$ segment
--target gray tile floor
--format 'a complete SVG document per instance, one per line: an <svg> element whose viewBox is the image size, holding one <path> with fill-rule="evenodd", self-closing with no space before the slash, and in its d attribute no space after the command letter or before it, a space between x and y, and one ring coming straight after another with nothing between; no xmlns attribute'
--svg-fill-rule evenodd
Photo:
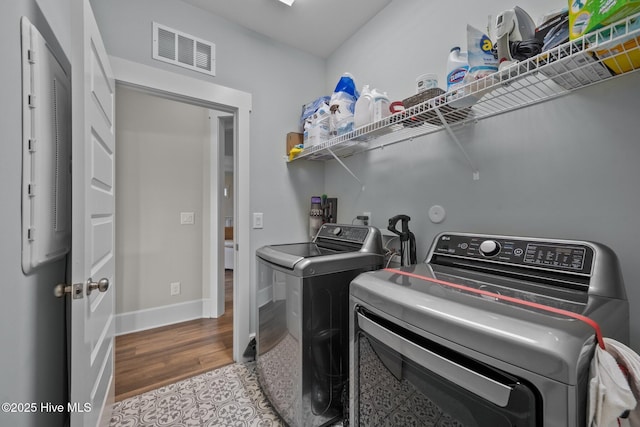
<svg viewBox="0 0 640 427"><path fill-rule="evenodd" d="M116 403L113 408L111 427L123 427L146 426L152 427L167 426L175 427L236 426L240 427L249 426L283 426L282 422L272 408L261 390L257 380L255 362L245 364L234 364L151 391Z"/></svg>

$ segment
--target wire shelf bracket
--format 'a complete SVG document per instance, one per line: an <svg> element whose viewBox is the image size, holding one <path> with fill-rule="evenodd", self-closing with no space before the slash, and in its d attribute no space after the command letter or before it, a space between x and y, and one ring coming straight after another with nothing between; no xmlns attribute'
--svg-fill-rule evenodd
<svg viewBox="0 0 640 427"><path fill-rule="evenodd" d="M327 148L327 150L342 167L361 185L361 190L363 191L365 190L365 186L362 182L350 169L330 148Z"/></svg>
<svg viewBox="0 0 640 427"><path fill-rule="evenodd" d="M473 174L473 180L479 180L479 172L478 170L455 134L451 128L447 121L438 107L435 107L434 110L441 121L443 126L451 139L453 140L462 152L470 166L472 170Z"/></svg>

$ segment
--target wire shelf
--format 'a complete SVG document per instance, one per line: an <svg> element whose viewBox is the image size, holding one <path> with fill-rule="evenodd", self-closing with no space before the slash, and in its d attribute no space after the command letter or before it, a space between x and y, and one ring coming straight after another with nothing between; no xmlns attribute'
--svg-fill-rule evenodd
<svg viewBox="0 0 640 427"><path fill-rule="evenodd" d="M488 76L465 85L456 91L442 94L380 120L307 148L293 159L322 160L348 156L443 130L452 131L466 124L560 97L578 89L636 71L640 68L640 17L639 13L573 40L526 60L514 64Z"/></svg>

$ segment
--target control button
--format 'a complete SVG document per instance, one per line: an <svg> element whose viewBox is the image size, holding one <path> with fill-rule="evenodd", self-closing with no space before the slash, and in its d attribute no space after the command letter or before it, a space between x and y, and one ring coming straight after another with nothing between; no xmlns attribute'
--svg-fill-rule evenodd
<svg viewBox="0 0 640 427"><path fill-rule="evenodd" d="M484 240L480 245L479 249L481 254L485 256L493 256L499 253L500 251L500 247L499 243L493 240Z"/></svg>
<svg viewBox="0 0 640 427"><path fill-rule="evenodd" d="M332 231L335 236L338 236L342 233L342 229L339 227L335 227Z"/></svg>
<svg viewBox="0 0 640 427"><path fill-rule="evenodd" d="M522 256L524 251L520 248L516 248L514 251L514 255L518 256Z"/></svg>
<svg viewBox="0 0 640 427"><path fill-rule="evenodd" d="M459 247L464 250L468 249L469 246L468 243L464 242L465 243L461 243Z"/></svg>

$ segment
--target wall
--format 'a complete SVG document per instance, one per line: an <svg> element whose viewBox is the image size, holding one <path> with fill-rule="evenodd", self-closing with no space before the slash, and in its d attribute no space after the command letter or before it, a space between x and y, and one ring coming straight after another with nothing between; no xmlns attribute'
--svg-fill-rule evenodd
<svg viewBox="0 0 640 427"><path fill-rule="evenodd" d="M457 136L479 171L480 180L475 181L462 153L445 132L441 132L349 158L344 161L366 185L364 190L334 160L325 163L325 192L340 198L341 221L346 221L364 211L371 211L374 225L384 229L388 218L400 212L412 217L409 226L417 237L418 258L423 260L435 234L447 230L539 236L598 241L611 247L619 256L631 306L632 348L640 351L640 312L632 309L640 304L640 272L635 245L640 237L640 198L638 194L640 146L637 142L637 100L640 94L640 75L636 73L582 90L556 100L489 119L459 130ZM460 1L442 2L411 0L395 0L328 59L327 86L332 88L343 70L353 73L359 86L366 84L388 91L393 99L402 99L414 93L415 77L425 72L438 72L442 88L448 48L454 45L464 45L466 22L482 28L488 13L496 14L514 5L509 1L488 0L478 4ZM520 3L535 19L560 4L554 1ZM445 221L439 224L430 223L427 213L429 208L437 203L446 209ZM403 41L412 48L402 49Z"/></svg>
<svg viewBox="0 0 640 427"><path fill-rule="evenodd" d="M92 4L108 53L129 60L252 93L251 136L251 212L238 212L238 215L249 215L253 212L264 212L264 229L250 230L251 254L261 245L305 240L310 196L323 192L322 164L315 163L305 167L298 164L287 165L284 161L286 133L296 129L302 104L324 94L325 64L323 60L290 48L211 14L176 0L140 0L133 2L125 0L97 1L93 0ZM216 43L217 76L212 77L151 59L151 30L153 21ZM250 295L255 295L255 281L252 277L251 283L239 283L238 286L250 286ZM255 329L255 298L251 302L251 323ZM255 273L255 259L251 266L243 266Z"/></svg>
<svg viewBox="0 0 640 427"><path fill-rule="evenodd" d="M49 402L58 404L66 402L65 323L64 300L53 297L54 286L65 281L65 260L48 264L26 277L21 267L21 165L22 161L21 78L20 17L27 16L48 41L68 71L69 65L67 54L70 50L70 24L68 14L69 2L65 0L42 1L39 9L35 1L4 0L0 17L0 50L3 55L3 64L0 70L0 125L4 141L0 146L0 199L2 203L0 210L0 288L2 292L0 305L0 402L31 403ZM32 413L0 413L0 426L63 426L65 414L49 414L39 411Z"/></svg>
<svg viewBox="0 0 640 427"><path fill-rule="evenodd" d="M203 214L203 179L205 145L210 144L208 109L169 100L119 86L116 93L117 144L116 171L117 180L116 201L118 222L116 232L117 274L116 313L119 314L203 299L203 221L208 220ZM180 225L180 212L195 212L194 225ZM170 282L181 282L181 294L176 296L170 295Z"/></svg>

